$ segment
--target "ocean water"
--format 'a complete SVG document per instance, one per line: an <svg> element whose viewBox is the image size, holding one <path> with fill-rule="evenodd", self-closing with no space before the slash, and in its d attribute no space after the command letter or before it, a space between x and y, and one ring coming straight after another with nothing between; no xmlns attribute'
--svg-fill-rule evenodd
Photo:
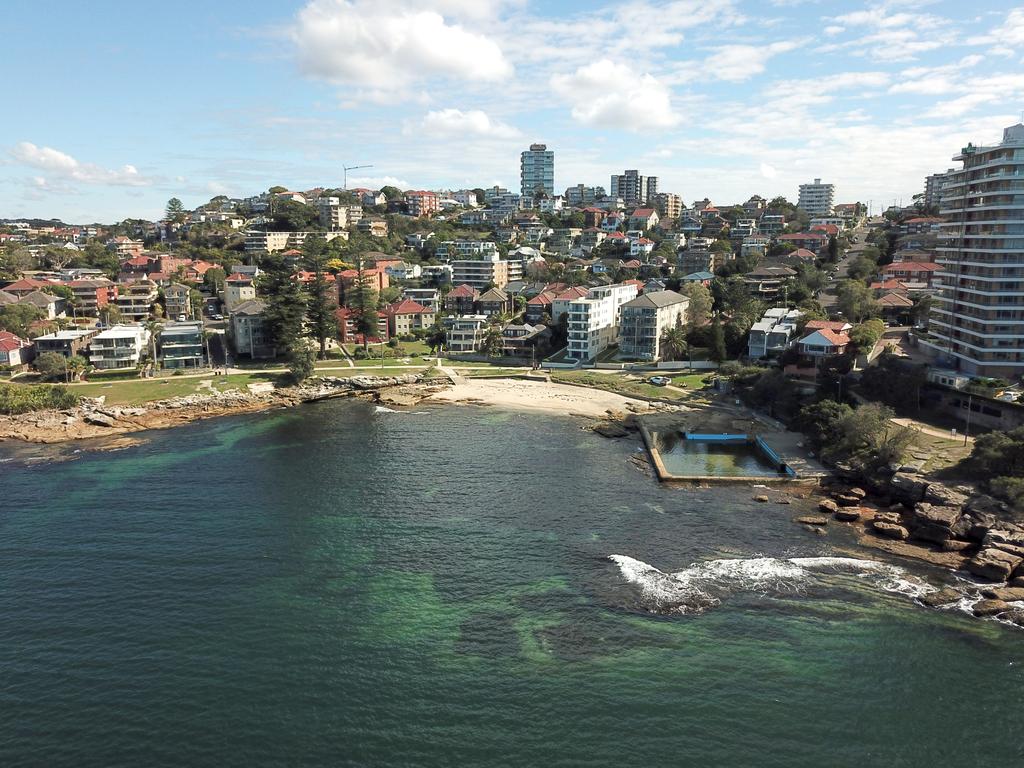
<svg viewBox="0 0 1024 768"><path fill-rule="evenodd" d="M0 446L0 766L45 766L866 766L1024 764L1020 693L1024 688L1024 632L955 612L927 610L912 601L944 578L940 572L872 561L837 529L820 538L789 522L799 508L754 503L751 488L675 489L661 487L628 461L640 443L599 439L568 419L450 406L391 413L360 402L333 401L286 411L220 419L147 435L144 445L107 453L37 447Z"/></svg>

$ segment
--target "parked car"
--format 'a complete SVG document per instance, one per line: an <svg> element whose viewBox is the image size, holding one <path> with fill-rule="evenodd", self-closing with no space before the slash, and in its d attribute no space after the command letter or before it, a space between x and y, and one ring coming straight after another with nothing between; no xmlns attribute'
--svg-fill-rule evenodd
<svg viewBox="0 0 1024 768"><path fill-rule="evenodd" d="M214 320L215 320L219 321L224 319L224 316L221 314L214 314L210 317Z"/></svg>
<svg viewBox="0 0 1024 768"><path fill-rule="evenodd" d="M655 386L665 386L671 383L671 379L669 377L661 376L653 376L647 381L651 384Z"/></svg>
<svg viewBox="0 0 1024 768"><path fill-rule="evenodd" d="M184 322L187 320L187 316L184 314L179 314L177 317L177 322Z"/></svg>

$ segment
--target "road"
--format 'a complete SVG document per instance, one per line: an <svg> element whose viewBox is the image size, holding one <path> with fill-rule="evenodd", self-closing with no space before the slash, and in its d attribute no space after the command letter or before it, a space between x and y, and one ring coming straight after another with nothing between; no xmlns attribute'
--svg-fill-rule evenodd
<svg viewBox="0 0 1024 768"><path fill-rule="evenodd" d="M862 225L852 232L858 239L858 243L852 245L835 266L836 276L817 294L817 299L825 311L831 316L836 310L837 298L834 292L839 282L847 277L849 266L855 259L859 257L867 245L865 238L868 231L867 227Z"/></svg>

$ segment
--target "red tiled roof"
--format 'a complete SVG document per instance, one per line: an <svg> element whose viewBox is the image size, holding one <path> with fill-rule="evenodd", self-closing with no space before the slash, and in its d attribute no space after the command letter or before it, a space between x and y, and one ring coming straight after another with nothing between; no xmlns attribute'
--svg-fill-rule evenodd
<svg viewBox="0 0 1024 768"><path fill-rule="evenodd" d="M837 346L843 346L849 344L850 340L848 334L834 331L827 329L823 329L818 332L828 340Z"/></svg>
<svg viewBox="0 0 1024 768"><path fill-rule="evenodd" d="M828 330L840 332L850 324L844 321L812 320L805 325L805 330Z"/></svg>
<svg viewBox="0 0 1024 768"><path fill-rule="evenodd" d="M883 272L890 273L898 271L919 272L929 272L941 270L942 266L936 263L920 262L894 262L883 267Z"/></svg>
<svg viewBox="0 0 1024 768"><path fill-rule="evenodd" d="M568 289L556 297L557 300L572 300L584 297L588 294L588 289L578 286Z"/></svg>
<svg viewBox="0 0 1024 768"><path fill-rule="evenodd" d="M526 304L535 306L540 305L548 305L552 303L554 297L551 293L543 292L528 300Z"/></svg>
<svg viewBox="0 0 1024 768"><path fill-rule="evenodd" d="M35 290L41 288L53 286L55 284L48 281L38 280L31 278L22 278L5 286L3 290L8 292L29 291Z"/></svg>
<svg viewBox="0 0 1024 768"><path fill-rule="evenodd" d="M908 297L897 293L891 292L879 298L878 303L884 306L895 307L909 307L913 306L913 301Z"/></svg>
<svg viewBox="0 0 1024 768"><path fill-rule="evenodd" d="M804 259L816 259L817 255L813 252L807 249L803 248L799 248L787 255L794 257Z"/></svg>
<svg viewBox="0 0 1024 768"><path fill-rule="evenodd" d="M0 351L9 352L26 347L31 346L31 343L7 331L0 331Z"/></svg>
<svg viewBox="0 0 1024 768"><path fill-rule="evenodd" d="M824 240L828 239L827 235L817 232L812 232L810 233L802 233L782 235L777 238L780 240L807 240L809 239Z"/></svg>
<svg viewBox="0 0 1024 768"><path fill-rule="evenodd" d="M251 282L252 280L249 276L238 273L233 273L226 278L226 281L231 282Z"/></svg>
<svg viewBox="0 0 1024 768"><path fill-rule="evenodd" d="M632 212L631 216L639 218L639 217L648 218L655 212L654 209L646 208L638 208Z"/></svg>
<svg viewBox="0 0 1024 768"><path fill-rule="evenodd" d="M461 298L475 298L480 294L477 290L468 285L464 284L453 289L448 295L448 297Z"/></svg>
<svg viewBox="0 0 1024 768"><path fill-rule="evenodd" d="M391 305L385 309L385 313L392 315L425 314L432 314L432 312L417 302L411 299L404 299L401 302Z"/></svg>

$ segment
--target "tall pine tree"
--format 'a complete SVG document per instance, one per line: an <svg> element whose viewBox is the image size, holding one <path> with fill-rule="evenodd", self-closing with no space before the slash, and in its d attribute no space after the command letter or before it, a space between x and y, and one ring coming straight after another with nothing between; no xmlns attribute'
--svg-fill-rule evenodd
<svg viewBox="0 0 1024 768"><path fill-rule="evenodd" d="M349 306L355 313L354 323L356 332L362 335L364 350L368 352L369 346L369 336L378 334L377 293L369 283L369 277L366 272L363 256L361 253L354 256L355 268L357 273L356 278L351 288L347 293Z"/></svg>
<svg viewBox="0 0 1024 768"><path fill-rule="evenodd" d="M338 322L335 313L337 302L336 285L328 281L323 267L326 251L326 241L320 236L311 236L306 239L303 249L307 268L314 273L314 278L309 287L306 309L306 317L309 336L319 342L319 359L327 359L327 340L338 335Z"/></svg>
<svg viewBox="0 0 1024 768"><path fill-rule="evenodd" d="M293 345L302 334L305 315L305 296L297 281L293 278L291 268L279 254L265 256L261 264L262 274L259 280L259 291L264 298L265 303L264 320L267 332L278 353L291 349Z"/></svg>

